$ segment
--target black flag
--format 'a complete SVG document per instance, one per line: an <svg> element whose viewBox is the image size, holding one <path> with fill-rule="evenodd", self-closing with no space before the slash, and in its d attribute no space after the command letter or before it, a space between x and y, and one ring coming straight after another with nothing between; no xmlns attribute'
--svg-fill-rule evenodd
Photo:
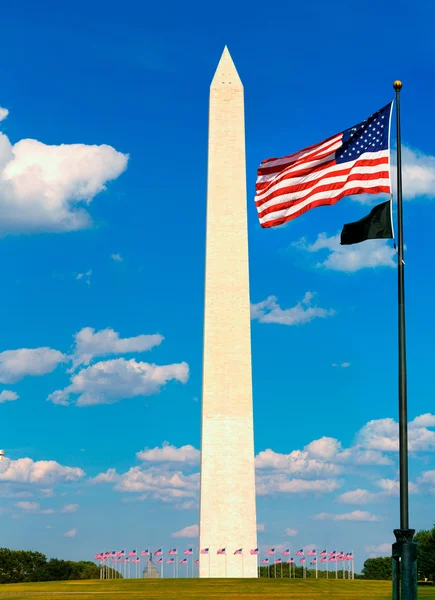
<svg viewBox="0 0 435 600"><path fill-rule="evenodd" d="M341 233L341 237L340 241L341 245L349 245L358 243L370 239L393 239L393 233L391 211L391 202L387 201L374 207L368 215L356 222L345 224Z"/></svg>

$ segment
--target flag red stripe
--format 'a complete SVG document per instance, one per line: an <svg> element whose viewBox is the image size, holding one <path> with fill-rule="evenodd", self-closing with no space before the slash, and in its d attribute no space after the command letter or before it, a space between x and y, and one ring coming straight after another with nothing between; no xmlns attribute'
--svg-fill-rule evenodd
<svg viewBox="0 0 435 600"><path fill-rule="evenodd" d="M279 181L289 180L289 185L272 191L268 194L259 200L255 200L257 207L261 206L265 203L276 197L289 193L295 193L314 186L324 179L346 175L351 173L355 168L372 167L383 165L388 165L388 157L381 157L376 159L364 159L358 160L350 166L346 168L346 163L343 163L343 169L330 171L332 172L321 174L323 170L336 165L335 160L330 162L327 166L324 164L314 169L308 169L306 174L310 174L319 171L321 176L306 182L291 185L291 180L295 175L290 173L282 177ZM373 173L377 176L389 177L389 170ZM361 179L368 179L367 174L356 173L355 176ZM300 172L296 175L300 177ZM261 190L262 195L265 190ZM341 182L342 186L345 182Z"/></svg>
<svg viewBox="0 0 435 600"><path fill-rule="evenodd" d="M335 153L340 146L340 139L335 139L333 142L324 147L320 148L316 151L308 154L304 154L292 161L284 161L276 166L264 168L260 166L257 172L257 177L262 177L279 173L285 169L290 168L295 168L312 161L327 157L330 153Z"/></svg>
<svg viewBox="0 0 435 600"><path fill-rule="evenodd" d="M260 165L260 169L264 165L272 162L281 160L286 161L286 160L291 161L291 159L296 159L306 152L312 154L311 151L316 149L322 146L328 142L332 142L341 138L339 137L343 134L339 133L341 134L336 134L327 138L321 142L307 147L295 153L280 158L276 157L268 159L263 160Z"/></svg>
<svg viewBox="0 0 435 600"><path fill-rule="evenodd" d="M379 194L380 193L390 193L390 186L379 186L371 188L367 188L360 186L344 191L332 198L324 199L315 201L288 216L284 216L264 223L260 223L262 228L268 228L279 225L294 219L295 218L315 207L331 205L336 203L345 196L363 193Z"/></svg>

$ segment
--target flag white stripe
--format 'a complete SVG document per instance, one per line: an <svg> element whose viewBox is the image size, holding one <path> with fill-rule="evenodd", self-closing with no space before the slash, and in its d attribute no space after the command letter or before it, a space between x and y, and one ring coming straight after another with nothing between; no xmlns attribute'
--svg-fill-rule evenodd
<svg viewBox="0 0 435 600"><path fill-rule="evenodd" d="M359 183L353 180L348 182L341 188L328 191L324 191L314 194L307 199L289 208L273 212L266 215L260 219L260 223L264 223L278 219L282 217L291 215L299 211L317 200L334 198L336 196L347 190L355 187ZM385 186L389 185L389 177L370 181L364 181L364 188L368 189L372 187ZM288 195L283 195L279 197L279 204L287 201L293 199L293 193Z"/></svg>
<svg viewBox="0 0 435 600"><path fill-rule="evenodd" d="M353 161L334 165L319 172L313 172L307 175L300 177L294 177L281 180L266 190L258 194L255 198L256 202L263 200L272 193L286 187L314 181L313 185L323 183L324 176L331 173L345 169L352 169L351 173L373 173L379 171L388 171L388 164L383 164L364 166L354 166L358 161L367 159L372 160L366 157L368 153L362 155ZM310 187L307 187L302 195L309 193ZM328 177L326 182L334 181L332 178ZM260 204L259 209L263 208L266 204ZM374 158L381 158L384 156L381 155ZM350 172L343 177L349 177ZM295 191L295 199L297 194ZM272 199L276 201L277 198Z"/></svg>
<svg viewBox="0 0 435 600"><path fill-rule="evenodd" d="M313 147L309 150L304 149L292 156L280 158L272 161L268 161L260 164L260 168L269 168L277 166L283 166L287 164L289 165L303 158L305 158L313 154L321 151L337 141L339 142L338 147L341 145L342 133L341 133L326 141Z"/></svg>

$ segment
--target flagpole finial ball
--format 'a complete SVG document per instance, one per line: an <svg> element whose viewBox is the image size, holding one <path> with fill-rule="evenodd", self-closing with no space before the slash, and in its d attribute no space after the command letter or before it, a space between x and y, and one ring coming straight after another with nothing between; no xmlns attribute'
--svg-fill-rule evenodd
<svg viewBox="0 0 435 600"><path fill-rule="evenodd" d="M399 80L395 80L393 86L396 92L399 92L402 88L403 83Z"/></svg>

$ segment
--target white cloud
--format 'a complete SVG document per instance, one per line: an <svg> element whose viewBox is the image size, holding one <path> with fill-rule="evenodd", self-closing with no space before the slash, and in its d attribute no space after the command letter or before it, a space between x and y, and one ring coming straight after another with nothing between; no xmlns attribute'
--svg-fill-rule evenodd
<svg viewBox="0 0 435 600"><path fill-rule="evenodd" d="M92 224L92 219L86 209L96 195L106 189L105 184L119 177L126 168L129 156L118 152L109 145L62 144L57 146L49 146L36 140L24 139L12 145L6 135L0 133L0 232L38 232L42 231L57 232L78 230L88 227Z"/></svg>
<svg viewBox="0 0 435 600"><path fill-rule="evenodd" d="M328 476L337 474L341 471L341 467L332 463L316 458L311 458L308 451L295 450L286 455L277 453L270 449L259 452L255 459L255 465L258 470L270 469L280 471L297 475L301 477L313 477L321 475Z"/></svg>
<svg viewBox="0 0 435 600"><path fill-rule="evenodd" d="M53 497L54 495L54 490L51 488L44 488L39 490L39 495L42 497L48 498L49 497Z"/></svg>
<svg viewBox="0 0 435 600"><path fill-rule="evenodd" d="M321 233L313 244L307 244L305 238L293 244L311 253L326 250L329 252L325 259L315 266L337 271L350 272L355 272L364 268L372 268L381 266L392 267L396 266L395 257L396 253L389 240L367 240L362 244L340 246L340 235L328 237L327 233Z"/></svg>
<svg viewBox="0 0 435 600"><path fill-rule="evenodd" d="M392 543L383 543L385 544L366 546L364 548L365 552L371 553L382 554L386 553L387 554L391 554L392 550Z"/></svg>
<svg viewBox="0 0 435 600"><path fill-rule="evenodd" d="M63 513L71 513L75 512L79 509L79 505L77 504L68 504L63 507L60 512Z"/></svg>
<svg viewBox="0 0 435 600"><path fill-rule="evenodd" d="M371 492L367 490L358 488L354 490L346 492L337 497L337 501L342 503L349 504L369 504L377 501L380 494Z"/></svg>
<svg viewBox="0 0 435 600"><path fill-rule="evenodd" d="M148 469L142 469L139 467L132 467L125 473L120 476L115 488L116 490L124 492L145 492L150 494L154 498L166 498L171 499L196 497L199 487L199 473L195 473L190 475L186 475L179 471L169 471L156 467L151 467Z"/></svg>
<svg viewBox="0 0 435 600"><path fill-rule="evenodd" d="M72 370L82 364L88 366L95 357L107 356L113 354L124 354L134 352L142 352L147 351L160 344L164 340L163 336L159 334L143 335L127 338L121 338L117 332L109 328L98 331L90 327L85 327L75 334L74 339L74 346L71 358L73 362Z"/></svg>
<svg viewBox="0 0 435 600"><path fill-rule="evenodd" d="M8 109L1 107L0 108L0 121L5 120L9 113Z"/></svg>
<svg viewBox="0 0 435 600"><path fill-rule="evenodd" d="M16 483L29 483L41 485L50 485L62 482L72 482L77 481L83 477L85 473L81 468L75 467L69 467L61 465L55 461L34 461L28 457L15 460L6 459L0 463L0 481Z"/></svg>
<svg viewBox="0 0 435 600"><path fill-rule="evenodd" d="M418 483L425 486L427 485L431 486L430 491L435 492L435 470L429 470L422 473L418 480Z"/></svg>
<svg viewBox="0 0 435 600"><path fill-rule="evenodd" d="M74 528L70 530L66 532L65 532L64 536L69 537L75 537L77 534L77 530L78 529Z"/></svg>
<svg viewBox="0 0 435 600"><path fill-rule="evenodd" d="M0 404L9 401L14 401L18 399L20 396L16 393L12 391L8 390L3 390L0 394Z"/></svg>
<svg viewBox="0 0 435 600"><path fill-rule="evenodd" d="M162 447L156 447L152 449L145 449L137 453L136 455L139 460L156 463L163 462L185 463L192 464L198 464L200 457L200 451L195 448L191 445L186 445L179 448L171 445L167 442L164 442Z"/></svg>
<svg viewBox="0 0 435 600"><path fill-rule="evenodd" d="M324 318L335 314L334 309L324 309L317 306L312 306L312 302L314 294L308 291L302 300L293 307L288 309L283 309L278 305L276 296L270 296L265 300L255 304L251 304L251 319L257 320L261 323L275 323L289 325L305 324L316 318Z"/></svg>
<svg viewBox="0 0 435 600"><path fill-rule="evenodd" d="M369 421L357 434L357 440L358 444L365 448L370 449L389 452L397 452L399 448L399 429L398 424L393 418L387 418ZM422 415L409 423L409 451L420 451L435 450L435 432L420 424L426 423L433 427L432 414Z"/></svg>
<svg viewBox="0 0 435 600"><path fill-rule="evenodd" d="M37 502L26 501L22 501L15 504L15 507L20 509L22 512L30 514L54 514L55 511L52 509L41 509L40 504Z"/></svg>
<svg viewBox="0 0 435 600"><path fill-rule="evenodd" d="M343 362L341 363L336 363L332 364L332 367L336 367L347 368L349 367L351 363L347 362Z"/></svg>
<svg viewBox="0 0 435 600"><path fill-rule="evenodd" d="M376 482L377 486L381 488L381 492L373 492L360 488L346 492L337 497L337 501L346 504L370 504L383 501L393 496L399 496L399 481L390 479L382 478ZM408 489L410 494L418 493L418 486L411 482L409 482Z"/></svg>
<svg viewBox="0 0 435 600"><path fill-rule="evenodd" d="M418 416L408 424L410 428L431 427L435 427L435 415L434 415L430 413L425 413L425 414Z"/></svg>
<svg viewBox="0 0 435 600"><path fill-rule="evenodd" d="M197 524L189 526L188 526L181 530L172 534L173 539L174 538L197 538L199 534L199 528Z"/></svg>
<svg viewBox="0 0 435 600"><path fill-rule="evenodd" d="M297 535L298 534L298 530L291 528L286 528L285 532L287 536L293 537Z"/></svg>
<svg viewBox="0 0 435 600"><path fill-rule="evenodd" d="M72 403L71 396L78 396L75 402L79 406L86 406L100 404L109 404L117 402L123 398L131 398L139 396L146 396L158 393L167 382L174 380L186 383L189 376L189 368L186 363L182 363L160 366L137 361L133 359L129 360L119 358L111 360L99 362L83 370L72 376L70 385L62 390L54 391L47 399L55 404L67 406Z"/></svg>
<svg viewBox="0 0 435 600"><path fill-rule="evenodd" d="M337 455L341 450L342 447L340 442L334 438L325 436L312 442L305 446L305 450L307 451L309 455L319 458L327 459L331 459L337 456Z"/></svg>
<svg viewBox="0 0 435 600"><path fill-rule="evenodd" d="M105 472L99 474L93 478L89 478L89 483L93 484L112 483L116 483L121 477L113 467Z"/></svg>
<svg viewBox="0 0 435 600"><path fill-rule="evenodd" d="M88 285L90 285L91 281L92 271L91 269L84 273L78 273L76 277L77 281L78 280L84 279L82 280Z"/></svg>
<svg viewBox="0 0 435 600"><path fill-rule="evenodd" d="M350 521L363 521L370 522L383 520L381 518L366 511L355 510L355 511L348 513L336 514L332 514L324 512L316 515L313 518L317 520L325 520L327 519L339 521L341 520Z"/></svg>
<svg viewBox="0 0 435 600"><path fill-rule="evenodd" d="M289 478L283 473L268 475L257 475L256 480L256 487L257 495L268 495L278 493L329 493L336 490L340 484L336 479L322 479L318 480L294 479Z"/></svg>
<svg viewBox="0 0 435 600"><path fill-rule="evenodd" d="M27 375L36 376L40 376L51 372L61 363L66 361L66 357L59 351L46 347L31 349L24 348L16 350L8 350L0 353L0 382L5 383L15 383Z"/></svg>
<svg viewBox="0 0 435 600"><path fill-rule="evenodd" d="M116 261L121 262L123 261L123 259L120 254L116 253L118 254L113 254L112 253L111 258Z"/></svg>

